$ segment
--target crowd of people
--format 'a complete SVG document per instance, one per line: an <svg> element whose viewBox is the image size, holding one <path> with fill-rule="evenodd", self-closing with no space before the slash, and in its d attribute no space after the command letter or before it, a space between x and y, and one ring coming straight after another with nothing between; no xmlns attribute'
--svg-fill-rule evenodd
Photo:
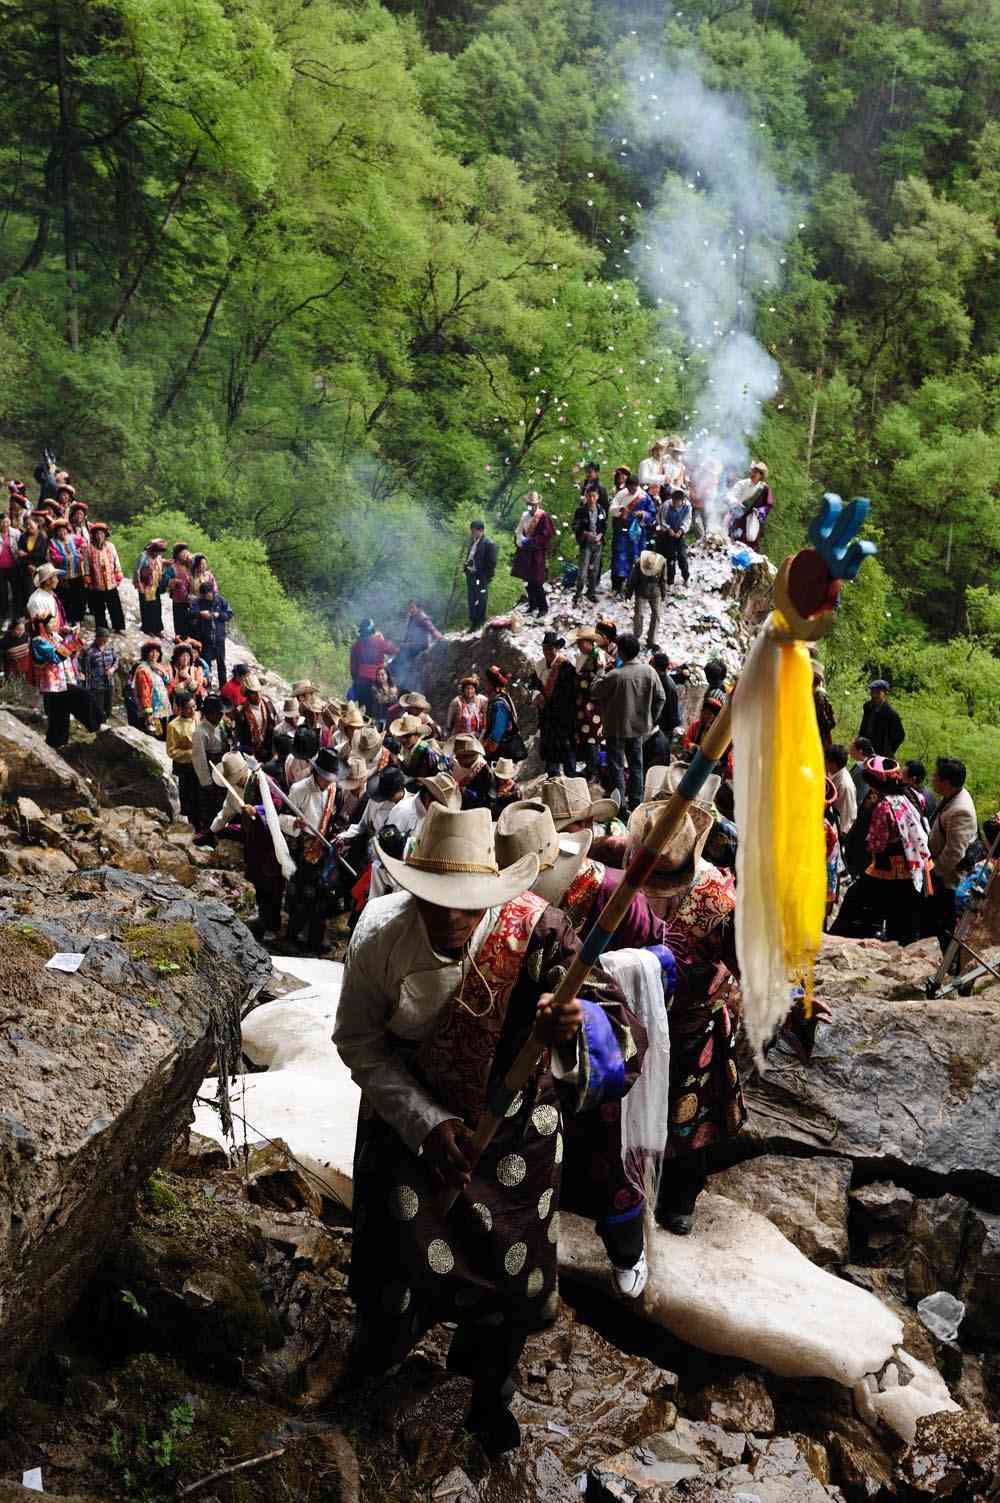
<svg viewBox="0 0 1000 1503"><path fill-rule="evenodd" d="M579 556L564 576L578 604L584 594L594 603L604 568L605 546L608 542L611 593L636 598L635 633L641 636L642 602L650 604L649 645L655 644L659 603L680 572L683 587L689 583L688 538L692 531L699 542L713 531L742 544L755 545L774 503L766 464L755 459L743 479L708 457L688 467L685 444L677 435L655 440L635 472L623 464L614 470L610 500L597 462L587 463L571 525ZM514 534L515 552L511 573L524 583L526 612L543 617L549 612L546 591L550 552L559 532L554 518L545 510L539 491L529 491ZM481 628L487 617L489 588L497 567L497 545L486 534L483 520L471 521L469 547L464 564L470 628Z"/></svg>
<svg viewBox="0 0 1000 1503"><path fill-rule="evenodd" d="M609 948L572 1001L555 1003L556 988L723 707L733 676L721 659L678 669L656 645L659 606L677 574L688 581L687 535L727 508L730 537L754 543L773 503L762 464L724 489L720 472L704 465L688 473L680 440L657 441L635 475L619 469L611 502L590 465L573 524L579 552L575 597L596 601L610 534L611 590L636 602L632 633L601 617L565 637L547 629L529 679L515 683L499 664L460 676L439 723L422 681L423 654L441 634L418 600L409 601L397 643L364 618L351 651L349 694L330 698L305 678L275 703L251 666L226 666L227 607L206 559L161 538L149 541L133 571L146 639L127 684L130 722L164 743L197 842L238 841L257 902L251 929L262 940L328 954L328 925L344 914L351 934L334 1039L364 1096L357 1137L351 1282L357 1321L350 1374L357 1380L387 1371L436 1320L455 1323L448 1367L474 1379L467 1425L491 1455L513 1449L521 1437L510 1407L513 1372L528 1333L552 1318L560 1205L591 1219L607 1253L609 1287L623 1302L638 1299L647 1283L645 1179L634 1148L635 1104L644 1081L643 1122L665 1167L653 1214L671 1234L689 1234L706 1176L746 1122L737 1046L740 967L735 942L737 831L733 823L734 749L727 752L632 897ZM906 735L886 680L875 680L850 749L834 741L837 718L814 654L814 705L827 773L824 820L830 928L839 936L950 940L968 882L981 879L983 857L962 761L939 757L929 789L923 764L895 759ZM72 713L99 723L111 712L122 573L105 524L88 522L59 471L34 509L15 485L1 535L13 621L4 640L7 672L28 674L44 694L51 746L64 745ZM545 556L555 525L532 493L518 527L514 573L526 583L528 609L545 614ZM497 547L474 522L465 563L471 623L485 622ZM807 1010L793 992L774 1047L808 1060L825 1005ZM532 1034L544 1048L530 1078L508 1101L500 1089L511 1063ZM539 765L529 787L523 776L530 749L519 720L527 700L537 712ZM488 1106L500 1126L479 1157L471 1133ZM88 605L97 629L86 647L78 631ZM164 636L163 595L172 603L172 642ZM668 1034L669 1054L646 1043ZM684 724L681 694L697 712Z"/></svg>

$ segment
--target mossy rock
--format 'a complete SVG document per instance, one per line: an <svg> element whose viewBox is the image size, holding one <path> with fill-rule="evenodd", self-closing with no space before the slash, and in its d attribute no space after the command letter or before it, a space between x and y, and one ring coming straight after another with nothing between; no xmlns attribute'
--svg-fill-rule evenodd
<svg viewBox="0 0 1000 1503"><path fill-rule="evenodd" d="M124 929L122 937L131 960L147 962L158 974L165 975L189 973L195 969L202 942L194 924L183 921L172 924L131 924Z"/></svg>

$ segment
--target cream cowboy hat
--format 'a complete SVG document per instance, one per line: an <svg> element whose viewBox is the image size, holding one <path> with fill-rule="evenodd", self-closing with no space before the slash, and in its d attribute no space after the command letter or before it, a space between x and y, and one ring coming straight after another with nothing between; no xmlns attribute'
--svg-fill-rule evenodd
<svg viewBox="0 0 1000 1503"><path fill-rule="evenodd" d="M639 557L639 565L641 573L647 577L658 577L663 571L666 565L666 559L661 555L649 550L643 550Z"/></svg>
<svg viewBox="0 0 1000 1503"><path fill-rule="evenodd" d="M389 724L389 733L395 737L401 737L421 734L425 729L425 725L416 715L405 714Z"/></svg>
<svg viewBox="0 0 1000 1503"><path fill-rule="evenodd" d="M580 870L592 843L593 831L589 830L558 835L550 810L541 802L524 800L509 805L501 814L496 827L495 841L498 864L505 869L530 853L538 857L539 869L531 890L550 903L557 904Z"/></svg>
<svg viewBox="0 0 1000 1503"><path fill-rule="evenodd" d="M461 809L462 793L455 780L450 774L441 772L429 777L417 779L415 786L425 789L431 796L433 802L452 812L457 812Z"/></svg>
<svg viewBox="0 0 1000 1503"><path fill-rule="evenodd" d="M244 786L250 775L250 767L241 753L237 751L225 753L222 759L222 773L227 782L238 788Z"/></svg>
<svg viewBox="0 0 1000 1503"><path fill-rule="evenodd" d="M430 712L431 708L429 701L421 694L414 692L410 692L401 696L398 703L408 710Z"/></svg>
<svg viewBox="0 0 1000 1503"><path fill-rule="evenodd" d="M363 757L351 755L347 758L343 768L338 770L337 779L339 786L349 791L358 791L366 785L369 775L369 769Z"/></svg>
<svg viewBox="0 0 1000 1503"><path fill-rule="evenodd" d="M283 714L286 719L299 719L299 703L297 698L288 698L283 703Z"/></svg>
<svg viewBox="0 0 1000 1503"><path fill-rule="evenodd" d="M668 766L655 766L648 769L645 776L643 795L644 802L649 802L668 799L678 788L687 770L685 764L673 763ZM711 812L715 797L723 780L719 774L712 774L705 779L694 802L699 806Z"/></svg>
<svg viewBox="0 0 1000 1503"><path fill-rule="evenodd" d="M598 634L596 628L584 627L580 627L573 635L571 639L571 643L575 644L587 641L596 642Z"/></svg>
<svg viewBox="0 0 1000 1503"><path fill-rule="evenodd" d="M352 729L359 729L363 728L366 722L359 707L355 704L349 703L346 709L341 715L341 723L345 728Z"/></svg>
<svg viewBox="0 0 1000 1503"><path fill-rule="evenodd" d="M420 899L442 907L473 911L501 906L531 888L539 873L538 855L528 852L501 873L496 860L493 826L489 810L450 811L435 803L429 807L418 834L404 859L388 856L376 840L376 851L389 876L401 888Z"/></svg>
<svg viewBox="0 0 1000 1503"><path fill-rule="evenodd" d="M301 697L315 692L315 686L307 679L295 681L292 686L292 694L297 697Z"/></svg>
<svg viewBox="0 0 1000 1503"><path fill-rule="evenodd" d="M474 736L465 734L459 734L444 743L443 750L444 754L450 757L460 753L474 752L478 755L484 755L484 748L480 741Z"/></svg>
<svg viewBox="0 0 1000 1503"><path fill-rule="evenodd" d="M50 562L45 562L38 567L34 573L34 581L36 586L39 587L45 584L50 580L56 578L58 572L54 566Z"/></svg>
<svg viewBox="0 0 1000 1503"><path fill-rule="evenodd" d="M320 713L323 707L320 697L315 690L309 689L297 695L300 711L307 711L314 714Z"/></svg>
<svg viewBox="0 0 1000 1503"><path fill-rule="evenodd" d="M255 674L249 673L244 676L242 685L244 692L261 692L261 686L260 681Z"/></svg>
<svg viewBox="0 0 1000 1503"><path fill-rule="evenodd" d="M512 780L516 777L517 769L518 765L509 758L500 758L493 764L493 771L495 776L501 779Z"/></svg>
<svg viewBox="0 0 1000 1503"><path fill-rule="evenodd" d="M685 887L696 869L714 822L714 816L710 811L696 804L690 804L687 809L680 824L659 856L650 879L660 895ZM641 847L656 817L663 809L662 801L640 804L629 818L627 839L630 858Z"/></svg>
<svg viewBox="0 0 1000 1503"><path fill-rule="evenodd" d="M383 747L383 738L380 732L373 726L368 725L357 731L352 738L353 753L365 759L369 764L377 758Z"/></svg>
<svg viewBox="0 0 1000 1503"><path fill-rule="evenodd" d="M557 831L564 830L570 824L585 820L599 823L612 819L618 812L618 806L612 798L592 800L589 786L585 778L570 778L559 776L544 781L539 790L539 798L550 811Z"/></svg>

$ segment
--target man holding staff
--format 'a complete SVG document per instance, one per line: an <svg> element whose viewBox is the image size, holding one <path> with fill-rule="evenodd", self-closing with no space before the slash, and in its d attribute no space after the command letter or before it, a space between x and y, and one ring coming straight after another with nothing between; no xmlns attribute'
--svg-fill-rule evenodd
<svg viewBox="0 0 1000 1503"><path fill-rule="evenodd" d="M580 948L568 919L528 890L538 875L538 856L530 854L499 871L489 810L454 812L433 804L406 858L379 856L401 891L368 903L350 944L334 1040L363 1093L354 1167L354 1238L350 1289L358 1308L352 1371L358 1377L377 1375L399 1361L434 1322L456 1321L448 1366L475 1379L466 1426L493 1456L517 1447L521 1433L509 1409L513 1373L528 1333L540 1326L555 1290L563 1111L580 1111L622 1097L638 1077L645 1039L607 975L597 968L578 995L556 1005L552 994ZM546 1046L524 1087L511 1100L496 1134L476 1162L471 1130L532 1031ZM452 1193L458 1196L449 1213L443 1208Z"/></svg>

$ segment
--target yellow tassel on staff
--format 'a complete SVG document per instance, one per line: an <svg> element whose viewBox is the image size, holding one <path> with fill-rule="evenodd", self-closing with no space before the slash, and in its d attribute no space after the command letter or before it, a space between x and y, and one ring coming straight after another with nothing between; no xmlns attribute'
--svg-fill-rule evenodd
<svg viewBox="0 0 1000 1503"><path fill-rule="evenodd" d="M825 771L823 752L814 709L811 660L804 643L793 641L781 643L772 769L774 824L774 872L777 888L774 898L778 907L783 938L785 967L789 980L805 985L807 1000L811 998L812 972L822 935L827 891L825 841L823 832ZM788 631L787 624L777 611L775 624L779 631Z"/></svg>

